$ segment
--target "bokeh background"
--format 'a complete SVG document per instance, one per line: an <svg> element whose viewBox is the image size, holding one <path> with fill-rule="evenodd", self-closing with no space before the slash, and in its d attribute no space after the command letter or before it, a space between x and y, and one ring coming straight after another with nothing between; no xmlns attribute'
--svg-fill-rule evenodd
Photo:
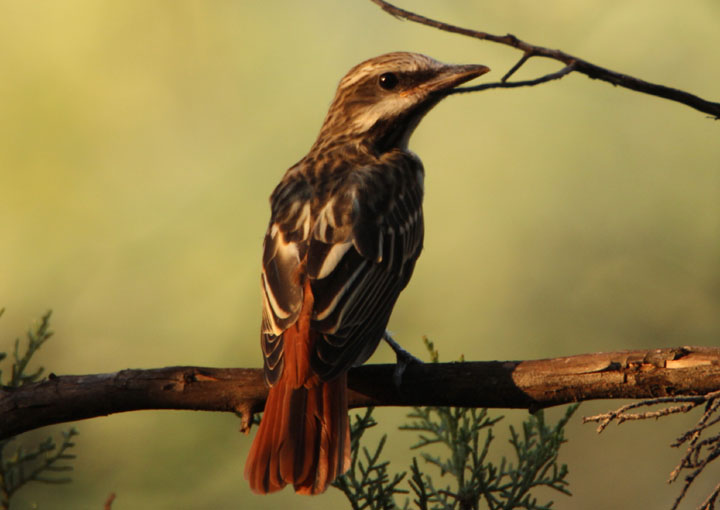
<svg viewBox="0 0 720 510"><path fill-rule="evenodd" d="M489 64L495 81L520 57L516 51L393 19L368 1L252 2L42 0L0 3L0 304L8 309L0 324L0 351L47 309L53 309L55 336L36 361L57 374L77 374L174 365L259 366L259 255L269 212L267 197L286 169L303 156L314 140L339 79L354 63L393 50L419 51L445 61ZM720 124L689 108L572 75L559 82L526 89L492 91L449 98L425 119L410 144L426 165L426 245L412 281L397 304L390 327L406 348L423 355L422 335L435 340L443 359L522 359L631 348L717 344L720 334ZM287 492L268 497L251 496L241 474L250 438L238 433L238 419L221 413L133 412L79 423L75 483L62 487L28 486L16 498L17 509L99 509L110 491L118 493L113 509L198 509L347 508L338 490L310 500ZM423 0L404 4L426 15L496 33L511 32L533 43L559 48L615 70L720 100L720 4L714 0L679 2L600 0L509 1ZM584 403L570 428L561 460L569 464L572 497L540 492L560 509L667 508L681 487L664 484L680 453L668 446L694 417L612 427L600 436L578 418L618 406L620 402ZM377 410L382 432L392 435L387 452L397 470L408 467L413 434L399 431L406 409ZM718 470L698 481L684 508L693 508L717 482ZM518 77L530 77L559 68L551 62L532 62ZM495 443L495 459L510 451L502 433ZM517 424L527 413L495 411ZM383 345L372 361L393 360ZM60 432L57 427L26 436L30 439Z"/></svg>

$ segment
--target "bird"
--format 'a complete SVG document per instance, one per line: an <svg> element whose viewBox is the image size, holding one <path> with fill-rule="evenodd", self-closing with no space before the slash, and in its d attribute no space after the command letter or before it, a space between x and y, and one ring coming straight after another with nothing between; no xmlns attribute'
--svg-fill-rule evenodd
<svg viewBox="0 0 720 510"><path fill-rule="evenodd" d="M265 381L269 388L263 416L247 458L244 474L253 492L263 494L274 492L291 483L298 494L320 494L351 465L347 388L348 369L367 361L383 337L393 306L410 278L424 242L423 213L424 169L419 157L408 149L409 138L425 114L459 85L490 71L487 66L446 64L419 53L395 52L372 58L355 66L342 78L318 136L306 156L288 170L270 197L271 217L263 245L261 284L263 302L261 337Z"/></svg>

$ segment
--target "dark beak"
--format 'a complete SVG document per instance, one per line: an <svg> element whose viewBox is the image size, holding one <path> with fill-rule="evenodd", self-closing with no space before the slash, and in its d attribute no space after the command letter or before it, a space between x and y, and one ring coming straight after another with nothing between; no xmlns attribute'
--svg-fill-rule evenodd
<svg viewBox="0 0 720 510"><path fill-rule="evenodd" d="M423 86L429 93L443 95L448 93L457 86L482 75L490 71L489 67L482 65L448 65L441 70L438 75L426 82Z"/></svg>

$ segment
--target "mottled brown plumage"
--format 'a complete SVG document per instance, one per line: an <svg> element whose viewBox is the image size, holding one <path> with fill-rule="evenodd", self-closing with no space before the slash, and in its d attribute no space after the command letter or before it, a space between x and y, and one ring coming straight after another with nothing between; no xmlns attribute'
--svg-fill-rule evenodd
<svg viewBox="0 0 720 510"><path fill-rule="evenodd" d="M382 337L396 299L409 280L423 244L423 166L418 157L407 149L408 139L423 116L454 87L488 71L484 66L451 66L418 54L397 52L370 59L351 69L342 80L315 144L301 161L289 169L271 196L271 219L264 242L262 284L264 304L261 337L266 381L271 387L263 419L246 462L245 475L255 493L268 493L292 483L298 493L321 494L333 480L349 467L349 437L345 378L348 369L367 360Z"/></svg>

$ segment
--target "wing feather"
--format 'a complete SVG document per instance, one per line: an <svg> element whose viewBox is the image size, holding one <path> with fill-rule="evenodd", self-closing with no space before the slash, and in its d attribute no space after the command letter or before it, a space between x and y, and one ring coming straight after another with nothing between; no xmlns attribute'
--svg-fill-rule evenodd
<svg viewBox="0 0 720 510"><path fill-rule="evenodd" d="M282 373L284 365L284 346L282 332L296 322L300 313L304 296L302 274L312 219L309 199L312 195L310 187L304 180L294 176L292 168L288 173L288 179L283 180L271 196L272 216L264 241L261 287L263 298L263 314L261 330L261 345L264 356L264 367L265 379L269 385L274 384Z"/></svg>
<svg viewBox="0 0 720 510"><path fill-rule="evenodd" d="M349 180L355 187L353 192L345 195L355 197L350 238L342 239L342 243L352 242L352 247L346 250L327 246L324 238L312 237L308 253L308 267L320 267L324 270L311 273L313 293L316 298L313 326L320 333L315 348L312 367L325 379L330 379L354 365L361 363L373 352L383 333L398 295L407 283L422 248L423 230L421 202L422 198L422 166L418 159L404 153L398 160L373 168L357 169L362 176ZM313 260L314 256L323 257L322 262ZM339 208L342 204L336 200L334 206ZM329 261L331 254L340 256Z"/></svg>

